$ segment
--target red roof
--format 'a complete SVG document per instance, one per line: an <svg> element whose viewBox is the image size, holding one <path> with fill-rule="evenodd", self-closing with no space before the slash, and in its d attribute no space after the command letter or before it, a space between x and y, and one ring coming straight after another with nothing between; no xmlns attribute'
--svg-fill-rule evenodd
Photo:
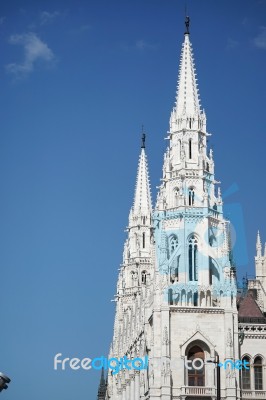
<svg viewBox="0 0 266 400"><path fill-rule="evenodd" d="M260 318L264 318L264 316L262 312L256 302L254 298L251 294L247 294L244 298L240 299L239 300L239 305L238 314L240 318L243 317L248 317L250 318L255 317Z"/></svg>

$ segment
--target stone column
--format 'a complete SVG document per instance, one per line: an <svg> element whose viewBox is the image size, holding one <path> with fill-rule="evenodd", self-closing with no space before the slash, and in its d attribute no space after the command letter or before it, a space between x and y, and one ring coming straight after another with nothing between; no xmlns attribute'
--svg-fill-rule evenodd
<svg viewBox="0 0 266 400"><path fill-rule="evenodd" d="M123 397L122 392L122 388L118 388L117 391L118 396L118 400L123 400L123 398L122 395Z"/></svg>
<svg viewBox="0 0 266 400"><path fill-rule="evenodd" d="M133 396L132 400L140 400L140 371L136 370L135 373L135 399Z"/></svg>
<svg viewBox="0 0 266 400"><path fill-rule="evenodd" d="M133 372L130 376L130 400L134 400L135 394L134 395L135 391L135 379L134 370L131 372Z"/></svg>
<svg viewBox="0 0 266 400"><path fill-rule="evenodd" d="M127 400L126 395L126 384L122 384L122 400Z"/></svg>
<svg viewBox="0 0 266 400"><path fill-rule="evenodd" d="M130 397L130 379L127 378L126 381L126 400L131 400Z"/></svg>

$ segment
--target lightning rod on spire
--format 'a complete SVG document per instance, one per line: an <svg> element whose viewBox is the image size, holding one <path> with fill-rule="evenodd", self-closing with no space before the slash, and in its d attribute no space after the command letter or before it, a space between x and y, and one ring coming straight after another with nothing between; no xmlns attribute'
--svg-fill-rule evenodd
<svg viewBox="0 0 266 400"><path fill-rule="evenodd" d="M142 124L142 139L141 137L142 143L141 148L144 148L145 150L145 142L146 136L144 132L144 127Z"/></svg>
<svg viewBox="0 0 266 400"><path fill-rule="evenodd" d="M187 15L185 18L185 23L186 29L185 34L189 34L190 19L189 15L188 17Z"/></svg>

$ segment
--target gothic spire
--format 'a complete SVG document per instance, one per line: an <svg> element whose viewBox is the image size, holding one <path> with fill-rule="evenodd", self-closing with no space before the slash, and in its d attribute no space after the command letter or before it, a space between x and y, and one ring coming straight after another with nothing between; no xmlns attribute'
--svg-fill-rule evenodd
<svg viewBox="0 0 266 400"><path fill-rule="evenodd" d="M145 151L145 135L143 132L142 136L142 140L141 151L139 159L137 176L136 183L134 201L132 210L135 215L140 212L143 214L150 214L152 206L151 203L151 195L149 178L147 158Z"/></svg>
<svg viewBox="0 0 266 400"><path fill-rule="evenodd" d="M177 128L194 128L198 129L204 127L198 121L206 116L205 115L200 106L200 101L197 82L196 73L193 55L192 45L190 41L189 26L190 19L186 16L185 26L186 24L186 30L184 36L184 41L182 47L178 79L176 101L171 116L171 125L174 123L178 125ZM188 121L188 125L183 123L181 127L181 121ZM195 126L193 122L197 122Z"/></svg>
<svg viewBox="0 0 266 400"><path fill-rule="evenodd" d="M178 84L177 89L176 106L175 108L177 116L182 116L184 112L189 116L192 116L196 114L200 114L199 94L198 94L196 74L193 56L192 46L190 42L189 34L185 32L185 36L181 54L181 60L179 74Z"/></svg>
<svg viewBox="0 0 266 400"><path fill-rule="evenodd" d="M103 400L105 399L107 384L104 375L104 369L103 367L101 371L101 375L100 382L98 388L98 393L97 400Z"/></svg>
<svg viewBox="0 0 266 400"><path fill-rule="evenodd" d="M257 237L256 248L257 252L257 256L261 256L262 254L262 247L260 235L260 233L258 230Z"/></svg>

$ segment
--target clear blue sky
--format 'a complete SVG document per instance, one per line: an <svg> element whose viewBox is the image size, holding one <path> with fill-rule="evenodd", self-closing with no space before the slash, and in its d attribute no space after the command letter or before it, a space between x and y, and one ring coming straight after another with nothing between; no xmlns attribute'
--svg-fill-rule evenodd
<svg viewBox="0 0 266 400"><path fill-rule="evenodd" d="M13 379L7 392L1 394L6 400L71 400L96 399L99 372L53 372L53 355L59 352L71 357L94 357L107 354L112 335L114 306L110 301L115 293L117 273L121 260L129 209L132 203L140 144L141 123L147 131L147 149L154 200L161 173L163 152L170 113L174 100L181 45L183 39L185 2L174 0L110 0L19 1L1 1L0 20L0 253L1 289L0 369ZM238 204L243 211L248 260L239 262L239 279L246 272L253 274L256 231L260 227L262 238L266 240L265 176L266 32L266 1L242 0L234 1L192 0L187 2L191 19L191 35L195 56L202 104L206 110L208 131L213 134L209 142L214 150L217 179L222 181L223 194L235 183L239 189L224 200L229 204Z"/></svg>

